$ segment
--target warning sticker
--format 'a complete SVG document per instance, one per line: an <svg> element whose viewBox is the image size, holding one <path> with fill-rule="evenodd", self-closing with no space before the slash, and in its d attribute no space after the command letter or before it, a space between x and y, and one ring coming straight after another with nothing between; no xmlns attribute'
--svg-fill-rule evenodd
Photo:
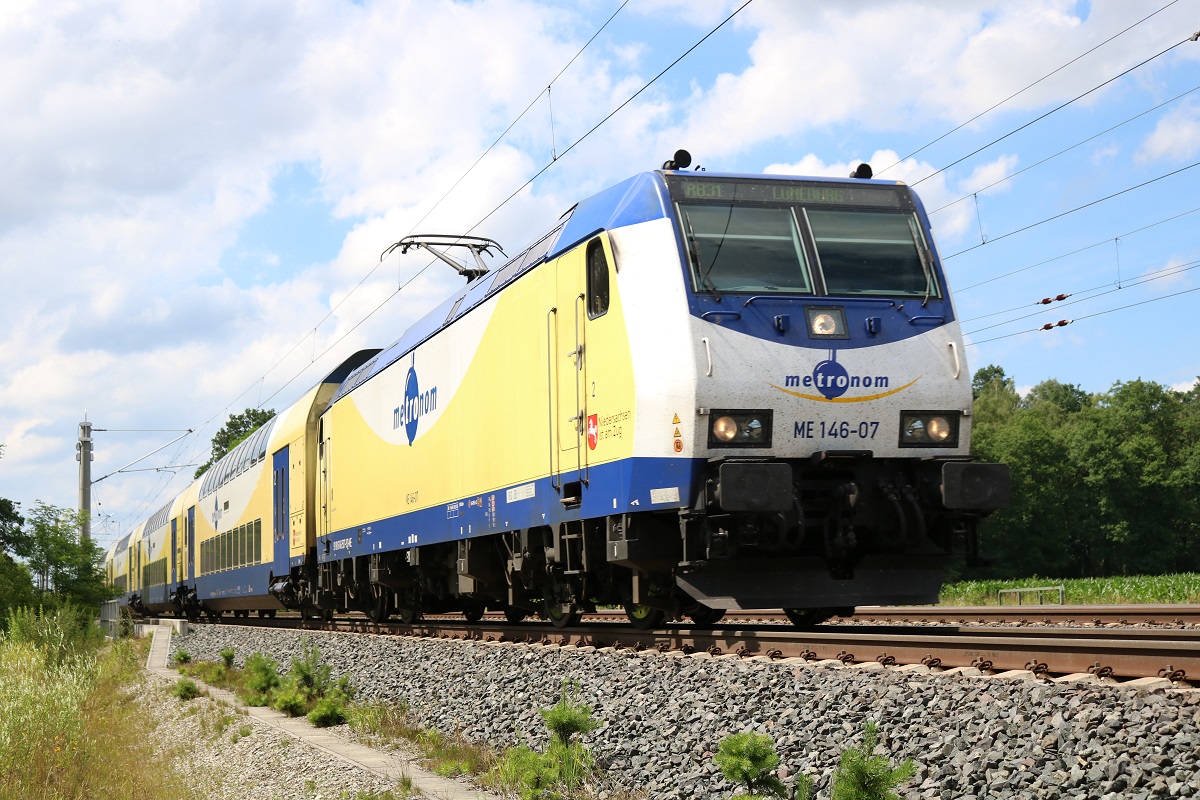
<svg viewBox="0 0 1200 800"><path fill-rule="evenodd" d="M676 415L675 413L672 424L677 426L681 422L680 418L677 413Z"/></svg>

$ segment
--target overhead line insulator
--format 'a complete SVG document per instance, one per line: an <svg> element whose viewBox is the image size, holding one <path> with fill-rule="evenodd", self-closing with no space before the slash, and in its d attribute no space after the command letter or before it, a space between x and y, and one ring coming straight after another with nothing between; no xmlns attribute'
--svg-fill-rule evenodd
<svg viewBox="0 0 1200 800"><path fill-rule="evenodd" d="M1052 303L1052 302L1065 300L1071 296L1070 294L1059 294L1054 297L1047 297L1035 303L1036 304L1047 305Z"/></svg>

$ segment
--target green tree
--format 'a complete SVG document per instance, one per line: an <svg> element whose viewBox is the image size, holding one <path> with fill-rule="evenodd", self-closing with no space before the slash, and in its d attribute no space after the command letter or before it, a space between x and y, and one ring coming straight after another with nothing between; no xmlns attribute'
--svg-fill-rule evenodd
<svg viewBox="0 0 1200 800"><path fill-rule="evenodd" d="M910 758L894 769L886 756L873 754L879 741L877 724L869 720L866 724L864 741L859 748L852 748L843 752L840 762L832 778L832 800L900 800L900 796L894 790L911 779L916 774L917 766Z"/></svg>
<svg viewBox="0 0 1200 800"><path fill-rule="evenodd" d="M11 611L33 602L33 583L28 569L22 564L16 561L12 556L21 556L28 551L28 538L24 530L24 520L18 512L18 505L7 499L0 497L0 621L7 619ZM3 445L0 443L0 457L3 453Z"/></svg>
<svg viewBox="0 0 1200 800"><path fill-rule="evenodd" d="M713 760L728 782L745 785L746 794L741 796L751 798L768 796L787 797L786 788L773 771L780 765L780 758L775 750L773 741L770 736L746 731L725 737L719 744Z"/></svg>
<svg viewBox="0 0 1200 800"><path fill-rule="evenodd" d="M72 510L62 509L39 502L27 520L26 531L29 538L29 547L23 556L44 604L73 603L85 606L95 606L112 594L106 584L103 569L104 553L93 540L82 540L81 534L85 513Z"/></svg>
<svg viewBox="0 0 1200 800"><path fill-rule="evenodd" d="M263 409L247 408L243 413L231 414L227 422L213 437L211 455L210 459L196 470L194 477L199 478L216 462L273 417L276 412L272 409Z"/></svg>
<svg viewBox="0 0 1200 800"><path fill-rule="evenodd" d="M1194 556L1194 505L1195 484L1188 469L1197 448L1196 431L1191 428L1183 396L1159 384L1140 380L1116 383L1110 391L1098 397L1094 405L1080 413L1070 439L1071 460L1076 464L1082 482L1093 491L1095 526L1100 540L1087 571L1092 575L1145 574L1182 571L1195 567Z"/></svg>

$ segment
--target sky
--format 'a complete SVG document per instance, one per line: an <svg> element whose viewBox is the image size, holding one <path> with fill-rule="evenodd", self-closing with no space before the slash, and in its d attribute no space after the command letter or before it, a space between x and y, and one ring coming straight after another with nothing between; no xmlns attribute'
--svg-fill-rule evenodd
<svg viewBox="0 0 1200 800"><path fill-rule="evenodd" d="M228 415L252 407L283 409L355 349L385 346L462 284L459 277L421 252L379 258L389 245L410 233L471 233L499 240L511 255L545 232L572 203L687 149L705 170L845 176L864 160L882 177L912 184L928 208L967 340L970 369L998 364L1023 392L1050 377L1095 393L1138 378L1184 390L1200 371L1200 41L1200 0L856 0L629 0L361 0L226 2L219 0L5 0L0 10L0 491L28 511L39 501L70 509L78 500L75 442L84 416L94 424L93 534L106 547L185 487Z"/></svg>

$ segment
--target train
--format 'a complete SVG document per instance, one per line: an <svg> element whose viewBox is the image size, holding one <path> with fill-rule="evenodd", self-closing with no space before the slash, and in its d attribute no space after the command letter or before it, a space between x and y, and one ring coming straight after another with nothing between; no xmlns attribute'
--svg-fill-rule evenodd
<svg viewBox="0 0 1200 800"><path fill-rule="evenodd" d="M690 156L681 150L660 169L639 173L575 204L543 235L493 270L483 264L491 240L407 238L403 247L424 245L445 261L449 244L468 244L479 266L461 269L467 284L384 348L357 351L114 545L105 559L109 579L128 607L142 613L216 617L292 610L314 619L350 612L414 623L424 614L460 613L473 622L492 610L515 622L534 615L565 627L599 606L621 606L632 624L645 629L674 619L711 626L731 609L783 609L795 626L810 626L863 605L935 603L952 557L978 558L977 522L1009 501L1009 469L971 456L972 388L960 326L926 211L908 185L872 177L866 164L847 178L689 171Z"/></svg>

